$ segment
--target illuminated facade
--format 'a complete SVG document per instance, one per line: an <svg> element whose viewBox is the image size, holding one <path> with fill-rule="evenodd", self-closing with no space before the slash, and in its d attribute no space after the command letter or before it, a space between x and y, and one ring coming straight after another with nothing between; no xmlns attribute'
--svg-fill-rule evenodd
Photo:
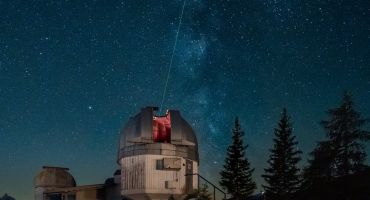
<svg viewBox="0 0 370 200"><path fill-rule="evenodd" d="M198 181L196 176L186 176L186 174L191 174L198 173L198 165L199 161L197 140L194 132L190 126L181 116L179 111L169 110L165 116L159 116L155 115L156 109L151 107L147 107L142 109L140 113L130 119L121 132L120 148L119 150L118 161L121 167L122 176L121 181L121 194L132 199L168 199L171 194L176 199L181 199L194 189L197 188Z"/></svg>

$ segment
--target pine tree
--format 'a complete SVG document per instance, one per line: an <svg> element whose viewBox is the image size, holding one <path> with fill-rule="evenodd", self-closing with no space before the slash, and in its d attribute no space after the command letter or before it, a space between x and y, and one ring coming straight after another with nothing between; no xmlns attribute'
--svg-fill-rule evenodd
<svg viewBox="0 0 370 200"><path fill-rule="evenodd" d="M355 195L366 196L367 188L367 184L360 181L362 178L366 180L366 168L363 163L366 156L362 142L368 141L370 137L370 132L363 130L366 120L362 119L359 113L354 110L354 105L351 94L346 92L343 97L342 103L339 107L328 110L329 119L321 122L326 132L327 138L323 141L319 142L317 146L311 154L311 159L308 160L309 165L305 168L304 175L304 189L301 194L307 199L319 200L322 199L359 199L354 197ZM361 188L360 191L356 189Z"/></svg>
<svg viewBox="0 0 370 200"><path fill-rule="evenodd" d="M220 185L227 190L228 193L232 195L232 199L238 200L243 199L253 194L254 190L256 189L256 185L252 178L252 174L254 170L250 165L249 161L246 157L246 150L248 146L243 144L243 139L244 133L241 128L238 118L235 118L235 124L233 130L232 143L227 149L227 156L225 159L224 169L220 172L221 178Z"/></svg>
<svg viewBox="0 0 370 200"><path fill-rule="evenodd" d="M321 141L314 150L310 153L311 159L308 160L309 165L304 169L303 176L303 180L302 187L300 193L301 197L300 199L320 200L321 199L330 199L333 195L332 186L332 181L333 169L331 164L333 163L334 157L333 149L331 147L330 141Z"/></svg>
<svg viewBox="0 0 370 200"><path fill-rule="evenodd" d="M333 174L332 164L334 159L334 152L332 148L331 147L330 141L321 141L315 149L309 154L312 158L308 160L309 166L305 168L304 173L304 177L305 187L309 187L312 185L316 185L324 181L330 181L331 178Z"/></svg>
<svg viewBox="0 0 370 200"><path fill-rule="evenodd" d="M329 120L323 120L321 123L326 131L326 133L335 157L331 166L334 171L333 176L344 176L358 171L363 168L366 155L362 142L368 141L370 138L370 133L362 128L367 120L362 119L359 112L355 111L352 96L349 92L346 92L343 97L342 104L338 108L330 109L328 110Z"/></svg>
<svg viewBox="0 0 370 200"><path fill-rule="evenodd" d="M271 154L268 161L269 167L265 170L265 174L261 176L265 179L267 185L262 185L266 191L266 197L269 199L278 200L282 200L291 199L293 195L297 192L300 186L301 180L300 175L300 171L297 165L300 160L301 151L297 150L297 142L295 137L292 133L292 127L286 109L284 109L278 126L275 131L274 147L270 150Z"/></svg>

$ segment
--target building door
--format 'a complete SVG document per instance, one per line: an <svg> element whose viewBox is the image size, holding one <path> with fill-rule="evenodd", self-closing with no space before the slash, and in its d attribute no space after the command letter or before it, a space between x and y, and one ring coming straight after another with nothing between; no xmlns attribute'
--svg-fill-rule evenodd
<svg viewBox="0 0 370 200"><path fill-rule="evenodd" d="M63 200L63 199L62 196L63 198L62 194L48 194L46 199L49 200Z"/></svg>
<svg viewBox="0 0 370 200"><path fill-rule="evenodd" d="M193 192L191 191L195 188L193 188L193 161L189 160L186 160L186 184L187 192Z"/></svg>

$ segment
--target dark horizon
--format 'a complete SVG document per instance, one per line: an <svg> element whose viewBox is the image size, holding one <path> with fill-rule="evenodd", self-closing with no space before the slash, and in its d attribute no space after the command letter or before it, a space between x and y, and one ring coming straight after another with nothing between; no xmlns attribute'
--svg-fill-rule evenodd
<svg viewBox="0 0 370 200"><path fill-rule="evenodd" d="M43 165L68 167L79 185L102 183L118 169L117 158L119 131L129 118L139 112L142 106L160 106L176 32L179 15L183 1L153 1L131 0L116 2L93 1L89 2L55 1L0 1L0 110L0 195L7 193L18 200L28 200L33 198L32 180ZM304 157L299 166L305 166L308 153L312 151L318 141L326 137L320 121L327 118L327 110L340 105L343 92L347 90L352 92L356 108L364 118L370 118L370 1L303 0L298 2L291 0L272 1L248 0L215 2L207 0L187 0L174 56L163 108L179 110L195 131L199 140L200 168L201 174L217 183L225 155L225 150L230 143L234 117L239 117L242 128L245 132L244 140L249 146L247 151L252 167L256 168L254 175L260 192L261 176L265 167L274 134L282 109L286 107L293 123L293 128ZM370 153L369 144L365 152Z"/></svg>

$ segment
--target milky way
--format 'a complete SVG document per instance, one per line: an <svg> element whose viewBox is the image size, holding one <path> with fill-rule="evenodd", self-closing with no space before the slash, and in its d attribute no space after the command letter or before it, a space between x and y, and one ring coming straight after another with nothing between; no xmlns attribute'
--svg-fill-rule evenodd
<svg viewBox="0 0 370 200"><path fill-rule="evenodd" d="M145 106L159 106L161 100L183 0L165 0L85 1L0 1L0 195L6 192L20 200L32 199L32 178L44 164L69 167L78 184L101 183L115 171L119 130L127 120ZM283 106L288 109L305 160L317 141L324 138L324 133L318 122L326 117L325 111L339 104L344 90L352 91L358 110L366 117L370 117L370 2L363 0L237 0L223 1L187 0L170 77L164 107L179 110L197 132L200 148L200 168L203 175L217 182L218 173L222 166L226 148L230 141L231 130L234 118L238 116L246 134L244 140L249 145L248 156L256 170L254 175L259 185L272 142L273 132Z"/></svg>

